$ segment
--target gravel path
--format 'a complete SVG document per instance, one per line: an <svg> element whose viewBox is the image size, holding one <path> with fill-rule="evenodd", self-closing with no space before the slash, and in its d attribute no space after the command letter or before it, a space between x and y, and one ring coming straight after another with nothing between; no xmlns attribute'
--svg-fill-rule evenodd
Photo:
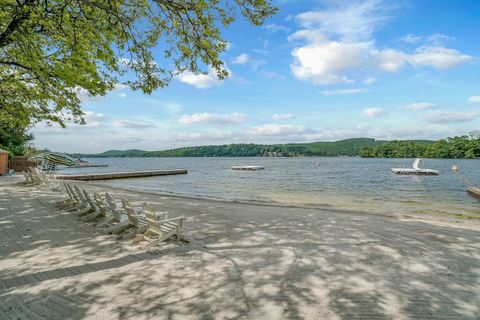
<svg viewBox="0 0 480 320"><path fill-rule="evenodd" d="M65 196L46 188L22 186L18 177L0 177L0 319L471 319L480 320L480 223L475 221L435 221L434 217L419 219L374 215L358 212L340 212L303 208L290 208L181 198L110 189L115 197L125 197L134 201L150 201L158 209L169 211L170 216L186 215L185 234L189 242L170 241L149 252L144 252L127 241L103 235L70 214L54 209L52 202ZM106 191L105 187L83 183L88 190Z"/></svg>

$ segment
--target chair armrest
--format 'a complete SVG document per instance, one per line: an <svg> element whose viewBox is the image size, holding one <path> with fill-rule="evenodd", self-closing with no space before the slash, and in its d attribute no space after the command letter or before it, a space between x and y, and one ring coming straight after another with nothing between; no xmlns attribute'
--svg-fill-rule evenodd
<svg viewBox="0 0 480 320"><path fill-rule="evenodd" d="M163 220L159 220L160 225L161 224L163 223L176 221L178 220L183 221L184 218L185 220L185 216L181 216L177 217Z"/></svg>
<svg viewBox="0 0 480 320"><path fill-rule="evenodd" d="M155 212L155 216L157 220L161 221L162 220L168 219L168 212Z"/></svg>

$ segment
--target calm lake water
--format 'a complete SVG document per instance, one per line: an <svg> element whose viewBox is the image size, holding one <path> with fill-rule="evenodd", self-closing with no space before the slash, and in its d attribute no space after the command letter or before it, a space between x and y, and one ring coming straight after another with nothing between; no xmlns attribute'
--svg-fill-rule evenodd
<svg viewBox="0 0 480 320"><path fill-rule="evenodd" d="M184 168L188 169L188 174L182 175L116 180L108 180L103 183L112 186L166 193L236 200L256 201L337 209L343 209L381 213L394 213L405 214L412 213L463 214L480 217L480 201L466 193L464 182L451 171L452 165L459 165L462 172L480 187L480 160L447 160L426 159L425 167L440 170L440 176L397 176L389 170L393 167L410 167L414 159L379 159L310 157L308 158L105 158L85 159L92 163L106 163L110 166L106 168L61 169L62 174ZM237 171L230 169L235 163L239 164L264 166L266 170L254 171Z"/></svg>

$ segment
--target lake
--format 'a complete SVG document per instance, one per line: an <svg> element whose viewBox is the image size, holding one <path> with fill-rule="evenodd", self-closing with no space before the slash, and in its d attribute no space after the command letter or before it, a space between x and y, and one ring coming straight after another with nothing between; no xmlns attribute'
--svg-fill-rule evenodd
<svg viewBox="0 0 480 320"><path fill-rule="evenodd" d="M310 206L343 210L352 210L376 213L419 214L426 213L455 215L460 214L480 217L480 201L466 193L464 182L451 171L452 165L459 165L462 173L480 187L480 160L426 159L425 166L432 169L440 170L440 176L398 176L389 171L393 167L410 167L414 159L369 159L350 157L327 158L323 157L287 158L256 158L86 158L90 163L109 164L108 168L65 168L60 171L64 174L184 168L188 169L188 174L182 175L114 180L108 180L103 183L111 186L142 190L153 192L235 200L275 203L286 205ZM236 164L255 165L265 166L265 170L255 171L232 171L231 166Z"/></svg>

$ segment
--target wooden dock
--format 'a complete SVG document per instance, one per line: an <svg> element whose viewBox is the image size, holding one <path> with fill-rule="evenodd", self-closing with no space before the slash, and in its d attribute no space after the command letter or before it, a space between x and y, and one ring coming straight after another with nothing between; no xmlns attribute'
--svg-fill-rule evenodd
<svg viewBox="0 0 480 320"><path fill-rule="evenodd" d="M67 180L82 180L84 181L95 180L122 179L131 178L147 177L156 176L172 175L183 174L187 174L187 169L175 169L173 170L156 170L146 171L124 172L118 172L102 173L88 174L66 175L56 175L56 179Z"/></svg>

